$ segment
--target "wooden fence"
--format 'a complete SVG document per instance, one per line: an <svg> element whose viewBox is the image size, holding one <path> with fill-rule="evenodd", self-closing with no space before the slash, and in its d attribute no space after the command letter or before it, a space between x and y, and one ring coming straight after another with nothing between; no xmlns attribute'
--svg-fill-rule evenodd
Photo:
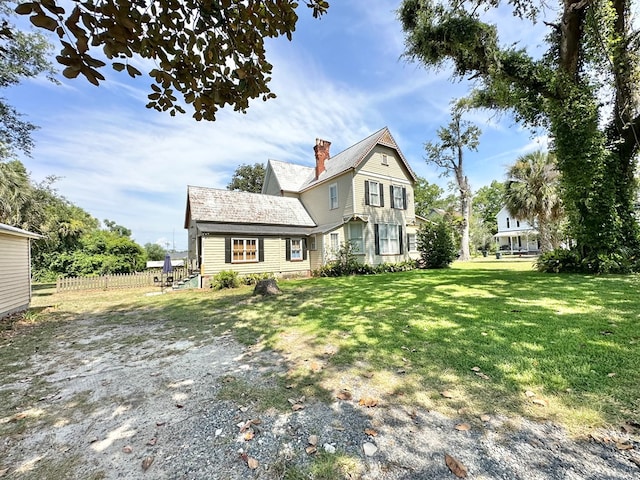
<svg viewBox="0 0 640 480"><path fill-rule="evenodd" d="M56 292L90 290L101 290L131 288L150 286L160 286L160 283L154 280L164 280L166 284L167 277L173 277L175 283L186 277L187 273L186 268L174 268L172 273L168 274L162 274L161 271L147 271L140 273L122 274L118 274L90 277L74 277L58 278L56 285Z"/></svg>

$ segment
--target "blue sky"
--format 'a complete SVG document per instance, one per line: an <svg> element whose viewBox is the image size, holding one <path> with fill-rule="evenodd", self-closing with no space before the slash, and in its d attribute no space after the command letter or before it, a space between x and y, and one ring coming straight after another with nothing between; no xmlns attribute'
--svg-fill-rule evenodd
<svg viewBox="0 0 640 480"><path fill-rule="evenodd" d="M186 248L186 231L183 227L187 185L225 188L238 164L264 162L271 158L312 166L314 162L313 149L316 137L331 141L331 154L335 154L387 125L416 173L447 188L448 179L439 177L439 171L424 161L424 143L436 139L436 130L449 122L449 102L468 93L468 82L452 82L447 68L435 72L401 58L405 41L395 13L399 0L345 1L333 0L328 14L320 20L313 19L309 10L300 6L298 26L291 42L282 37L268 42L268 58L274 66L270 88L278 97L267 102L255 100L246 114L223 109L215 122L196 122L189 114L173 117L145 108L150 81L146 76L131 81L126 75L103 69L108 80L96 88L80 78L71 81L61 77L62 86L37 79L3 92L7 99L32 122L41 127L34 135L36 147L31 158L21 158L36 182L51 174L62 178L56 184L59 192L100 220L107 218L131 229L137 243L157 242L180 250ZM478 153L466 153L466 170L474 191L494 180L504 180L505 167L522 154L546 146L546 136L519 127L509 116L497 117L492 112L477 111L467 116L483 130ZM498 23L503 44L539 45L546 29L513 18L507 8L491 13L491 20ZM138 63L140 71L148 71L148 64Z"/></svg>

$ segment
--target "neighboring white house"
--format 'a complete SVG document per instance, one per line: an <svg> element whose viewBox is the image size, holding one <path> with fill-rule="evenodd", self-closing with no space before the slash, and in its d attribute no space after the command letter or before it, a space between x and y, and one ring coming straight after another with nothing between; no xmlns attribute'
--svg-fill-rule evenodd
<svg viewBox="0 0 640 480"><path fill-rule="evenodd" d="M4 317L13 313L25 310L29 307L31 296L31 264L30 245L31 239L43 238L38 234L0 223L0 318Z"/></svg>
<svg viewBox="0 0 640 480"><path fill-rule="evenodd" d="M539 253L538 231L526 221L514 219L509 213L506 207L503 207L497 215L498 232L494 236L498 249L503 252L518 253Z"/></svg>

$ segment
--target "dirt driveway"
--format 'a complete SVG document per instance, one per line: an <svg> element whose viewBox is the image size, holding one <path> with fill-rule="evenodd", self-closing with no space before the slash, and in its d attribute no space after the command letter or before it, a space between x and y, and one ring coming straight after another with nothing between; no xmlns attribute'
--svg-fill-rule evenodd
<svg viewBox="0 0 640 480"><path fill-rule="evenodd" d="M366 377L338 399L305 398L281 385L288 363L278 353L263 348L260 342L248 347L238 344L229 333L203 333L196 338L168 324L158 311L156 321L136 322L137 312L124 310L114 317L97 315L18 331L15 335L31 335L31 341L25 343L10 335L0 340L4 358L13 350L18 361L6 364L0 392L0 477L15 479L250 479L356 478L371 479L454 479L466 470L473 479L595 479L627 480L640 477L638 431L603 432L599 437L579 441L570 439L558 425L495 417L483 419L482 428L426 410L357 401L366 393ZM289 400L287 408L274 408L282 398ZM447 454L459 462L446 464Z"/></svg>

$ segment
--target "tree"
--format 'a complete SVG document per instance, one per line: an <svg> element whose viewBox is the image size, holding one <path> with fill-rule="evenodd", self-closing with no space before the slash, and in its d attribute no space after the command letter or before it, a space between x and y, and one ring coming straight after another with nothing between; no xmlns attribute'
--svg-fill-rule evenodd
<svg viewBox="0 0 640 480"><path fill-rule="evenodd" d="M104 219L104 224L108 231L112 232L120 236L128 238L131 236L132 232L131 230L121 225L116 224L116 222L108 219Z"/></svg>
<svg viewBox="0 0 640 480"><path fill-rule="evenodd" d="M20 31L9 21L14 14L10 8L7 0L0 0L0 89L16 85L27 78L34 78L45 72L49 79L53 81L54 70L49 60L51 46L42 34ZM0 97L0 161L10 158L19 150L29 155L33 144L30 133L37 127L25 120L15 108L8 104L5 98Z"/></svg>
<svg viewBox="0 0 640 480"><path fill-rule="evenodd" d="M571 236L575 239L585 270L621 270L640 250L640 229L634 217L636 156L640 147L640 97L637 93L640 81L640 43L631 16L632 0L604 0L597 2L581 0L565 0L560 2L557 22L545 22L551 30L546 40L548 48L544 56L529 54L525 48L499 45L497 26L483 20L483 13L500 3L490 0L466 3L456 2L449 5L431 0L404 0L399 11L406 37L406 55L436 68L451 60L456 78L473 77L477 87L472 96L475 105L514 112L517 120L529 125L549 128L560 171L564 204L568 215ZM544 2L510 1L517 18L535 21L541 13Z"/></svg>
<svg viewBox="0 0 640 480"><path fill-rule="evenodd" d="M414 187L414 194L415 214L426 218L431 214L433 209L442 208L442 196L445 192L441 187L434 183L430 183L424 178L418 177Z"/></svg>
<svg viewBox="0 0 640 480"><path fill-rule="evenodd" d="M263 163L256 163L252 165L242 164L237 167L230 182L227 186L228 190L244 191L246 192L261 193L265 174L265 168Z"/></svg>
<svg viewBox="0 0 640 480"><path fill-rule="evenodd" d="M267 88L273 66L266 59L264 39L286 35L290 41L298 18L295 9L299 4L294 0L211 0L159 0L155 1L107 0L75 0L67 10L63 0L41 0L21 3L16 9L17 13L30 16L31 24L57 34L62 48L56 60L64 66L63 75L68 78L83 76L95 86L106 79L100 71L107 63L95 57L98 48L116 71L125 71L133 78L142 74L128 60L134 56L154 61L155 67L148 72L153 81L147 107L175 114L184 110L174 94L182 93L184 103L193 105L195 119L215 120L216 111L228 104L243 112L248 108L249 100L260 97L265 100L276 96ZM313 17L321 17L330 5L325 0L307 0L303 3L313 10Z"/></svg>
<svg viewBox="0 0 640 480"><path fill-rule="evenodd" d="M505 184L494 179L490 185L481 187L474 195L472 208L473 212L492 235L496 234L498 230L497 225L497 215L504 206L504 198Z"/></svg>
<svg viewBox="0 0 640 480"><path fill-rule="evenodd" d="M505 185L505 202L510 214L517 219L526 220L537 228L539 232L540 248L543 253L559 247L559 240L558 235L553 233L558 231L558 222L563 218L564 214L558 191L559 187L560 174L556 168L554 156L541 151L537 151L520 157L508 169L508 179Z"/></svg>
<svg viewBox="0 0 640 480"><path fill-rule="evenodd" d="M144 246L147 255L147 259L151 261L155 261L164 260L166 254L166 250L161 246L155 243L146 243Z"/></svg>
<svg viewBox="0 0 640 480"><path fill-rule="evenodd" d="M460 245L461 251L460 260L465 261L470 260L469 237L472 193L470 184L464 170L464 162L463 149L477 150L481 132L479 128L467 121L462 120L463 109L459 104L452 108L451 116L453 120L445 127L440 127L437 132L440 142L428 142L425 146L427 153L427 161L433 163L444 170L443 175L447 176L453 175L456 183L462 220L460 227Z"/></svg>
<svg viewBox="0 0 640 480"><path fill-rule="evenodd" d="M450 265L456 259L456 249L452 231L447 221L443 219L437 222L428 222L421 225L417 234L417 244L421 257L421 263L424 268L444 268Z"/></svg>

